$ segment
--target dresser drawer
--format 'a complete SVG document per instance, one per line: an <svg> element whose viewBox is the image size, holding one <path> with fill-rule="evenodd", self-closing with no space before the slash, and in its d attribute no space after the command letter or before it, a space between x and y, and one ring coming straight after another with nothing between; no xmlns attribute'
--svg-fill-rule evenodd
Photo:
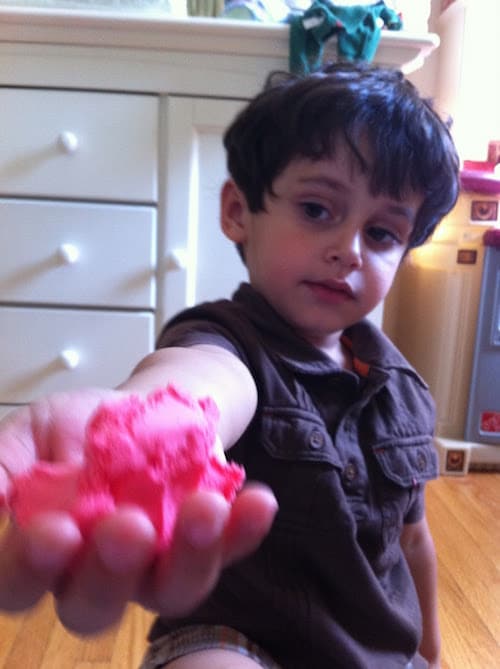
<svg viewBox="0 0 500 669"><path fill-rule="evenodd" d="M11 195L62 197L118 201L157 202L158 98L154 96L49 90L2 88L0 94L0 194Z"/></svg>
<svg viewBox="0 0 500 669"><path fill-rule="evenodd" d="M77 310L12 308L2 306L0 313L1 343L0 352L0 404L26 403L49 392L78 388L84 386L115 386L126 378L138 361L154 348L154 330L153 315L149 313L132 313Z"/></svg>
<svg viewBox="0 0 500 669"><path fill-rule="evenodd" d="M156 211L153 207L137 206L103 205L0 199L0 247L2 254L0 265L0 302L37 303L142 308L154 308L155 291L156 229Z"/></svg>

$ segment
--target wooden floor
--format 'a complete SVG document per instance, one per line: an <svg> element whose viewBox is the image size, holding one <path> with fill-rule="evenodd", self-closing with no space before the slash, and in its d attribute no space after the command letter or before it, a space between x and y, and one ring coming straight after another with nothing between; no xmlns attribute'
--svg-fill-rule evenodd
<svg viewBox="0 0 500 669"><path fill-rule="evenodd" d="M444 649L442 669L499 669L500 663L500 474L475 473L461 478L443 478L429 484L427 501L429 518L439 557L440 597L440 614ZM0 616L0 669L136 669L143 652L146 633L152 617L135 607L131 607L119 628L93 640L82 640L67 633L55 619L50 599L46 599L31 614L17 617Z"/></svg>
<svg viewBox="0 0 500 669"><path fill-rule="evenodd" d="M500 669L500 474L472 473L464 477L443 477L429 485L427 501L428 515L438 554L441 629L443 642L442 669Z"/></svg>

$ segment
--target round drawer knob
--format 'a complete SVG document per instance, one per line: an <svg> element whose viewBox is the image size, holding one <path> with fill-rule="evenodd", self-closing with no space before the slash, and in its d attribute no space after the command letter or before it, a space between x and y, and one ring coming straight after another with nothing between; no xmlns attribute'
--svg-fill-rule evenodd
<svg viewBox="0 0 500 669"><path fill-rule="evenodd" d="M60 354L59 358L65 368L69 370L73 370L77 368L80 362L80 355L78 351L74 349L65 349Z"/></svg>
<svg viewBox="0 0 500 669"><path fill-rule="evenodd" d="M64 243L60 245L58 250L58 254L63 263L69 265L75 264L79 259L80 255L80 251L78 247L71 243Z"/></svg>
<svg viewBox="0 0 500 669"><path fill-rule="evenodd" d="M72 154L76 152L79 146L79 142L78 138L76 134L70 131L62 131L58 138L58 143L65 153Z"/></svg>

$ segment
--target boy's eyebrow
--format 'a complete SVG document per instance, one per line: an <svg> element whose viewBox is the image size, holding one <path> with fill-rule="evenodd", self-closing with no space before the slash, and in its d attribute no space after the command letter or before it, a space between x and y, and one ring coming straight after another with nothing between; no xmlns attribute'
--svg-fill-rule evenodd
<svg viewBox="0 0 500 669"><path fill-rule="evenodd" d="M338 180L325 176L312 176L310 177L303 177L299 178L299 182L305 184L323 185L333 190L349 190L349 186Z"/></svg>
<svg viewBox="0 0 500 669"><path fill-rule="evenodd" d="M326 186L332 190L346 192L351 190L350 185L338 180L323 175L319 176L303 177L299 178L299 182L303 184L307 184L322 185ZM387 213L406 218L413 223L417 212L413 207L401 204L392 201L388 203L386 209Z"/></svg>
<svg viewBox="0 0 500 669"><path fill-rule="evenodd" d="M413 207L397 204L390 204L387 208L388 213L407 218L409 221L413 222L415 218L417 212Z"/></svg>

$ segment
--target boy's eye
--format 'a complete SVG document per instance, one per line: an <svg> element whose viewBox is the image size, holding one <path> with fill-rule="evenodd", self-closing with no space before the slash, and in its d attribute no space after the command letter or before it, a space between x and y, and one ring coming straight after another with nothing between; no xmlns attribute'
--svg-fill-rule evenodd
<svg viewBox="0 0 500 669"><path fill-rule="evenodd" d="M328 214L327 210L321 205L317 203L313 202L305 202L301 205L304 212L308 218L315 219L324 219Z"/></svg>
<svg viewBox="0 0 500 669"><path fill-rule="evenodd" d="M307 218L314 220L327 220L330 216L329 210L322 205L314 202L305 202L300 205Z"/></svg>
<svg viewBox="0 0 500 669"><path fill-rule="evenodd" d="M368 230L368 236L375 242L381 244L387 245L402 244L403 242L398 234L393 231L383 227L379 226L371 226Z"/></svg>

